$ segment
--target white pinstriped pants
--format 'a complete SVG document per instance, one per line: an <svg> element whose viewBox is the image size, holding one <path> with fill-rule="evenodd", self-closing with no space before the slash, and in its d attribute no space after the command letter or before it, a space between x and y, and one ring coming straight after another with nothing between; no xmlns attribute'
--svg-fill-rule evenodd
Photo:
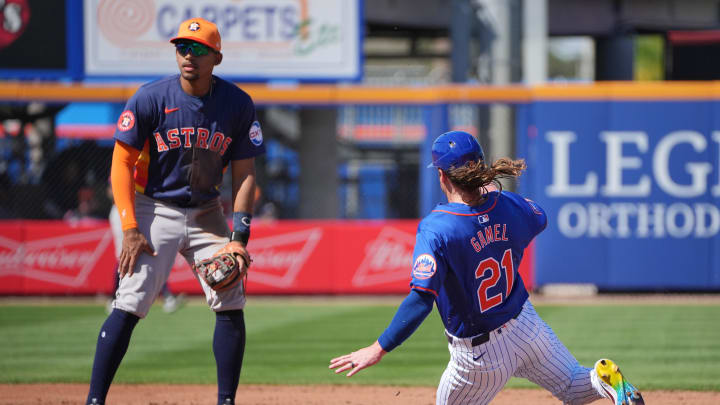
<svg viewBox="0 0 720 405"><path fill-rule="evenodd" d="M591 369L580 366L574 357L557 337L549 326L539 317L531 303L527 300L519 317L511 320L501 327L491 332L489 342L473 347L470 342L473 338L453 338L453 342L448 344L451 358L438 386L436 401L436 405L470 404L474 405L487 404L494 398L512 376L528 379L546 389L565 404L584 404L603 398L592 385L589 373Z"/></svg>

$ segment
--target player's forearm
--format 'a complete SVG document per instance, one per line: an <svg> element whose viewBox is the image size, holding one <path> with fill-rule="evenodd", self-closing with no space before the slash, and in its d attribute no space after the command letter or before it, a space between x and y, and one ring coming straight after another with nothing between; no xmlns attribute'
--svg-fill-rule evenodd
<svg viewBox="0 0 720 405"><path fill-rule="evenodd" d="M377 342L385 352L389 352L406 340L420 325L431 311L433 307L434 297L428 294L422 293L412 289L410 293L400 305L393 319L388 327L378 339Z"/></svg>
<svg viewBox="0 0 720 405"><path fill-rule="evenodd" d="M135 213L135 198L133 172L134 165L140 153L141 152L121 142L116 142L113 153L111 171L111 182L114 201L118 209L123 231L137 227L137 223Z"/></svg>
<svg viewBox="0 0 720 405"><path fill-rule="evenodd" d="M243 246L247 245L250 235L250 227L255 197L255 188L256 190L255 176L254 159L247 159L232 162L233 206L233 219L230 240L242 243Z"/></svg>
<svg viewBox="0 0 720 405"><path fill-rule="evenodd" d="M253 210L256 184L256 176L254 164L254 158L241 160L233 161L231 165L232 169L232 184L233 212L239 211L252 213Z"/></svg>
<svg viewBox="0 0 720 405"><path fill-rule="evenodd" d="M253 174L248 175L234 188L233 195L233 212L245 212L252 213L254 206L254 199L256 184L254 172Z"/></svg>

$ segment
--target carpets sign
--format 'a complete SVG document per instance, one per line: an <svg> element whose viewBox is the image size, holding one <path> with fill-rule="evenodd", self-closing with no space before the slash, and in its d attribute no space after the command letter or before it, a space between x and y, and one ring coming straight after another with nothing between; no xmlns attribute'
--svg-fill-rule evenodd
<svg viewBox="0 0 720 405"><path fill-rule="evenodd" d="M133 76L157 76L177 73L174 48L167 41L176 35L180 22L193 17L201 17L216 23L222 38L223 61L214 71L221 76L241 80L358 80L361 74L361 4L359 0L245 0L241 2L230 0L206 1L186 0L84 0L85 70L86 75Z"/></svg>

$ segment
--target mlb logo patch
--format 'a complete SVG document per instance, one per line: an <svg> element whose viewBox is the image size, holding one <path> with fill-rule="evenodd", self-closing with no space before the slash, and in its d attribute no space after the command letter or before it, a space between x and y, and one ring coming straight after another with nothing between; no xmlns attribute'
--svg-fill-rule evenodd
<svg viewBox="0 0 720 405"><path fill-rule="evenodd" d="M249 133L249 137L252 143L256 146L260 146L263 142L263 138L262 131L260 125L258 121L254 121L250 128Z"/></svg>
<svg viewBox="0 0 720 405"><path fill-rule="evenodd" d="M489 215L485 214L481 214L483 215L479 215L478 218L479 223L482 224L489 222Z"/></svg>
<svg viewBox="0 0 720 405"><path fill-rule="evenodd" d="M413 266L413 277L417 279L427 279L431 277L435 274L437 266L436 267L436 262L433 256L429 254L420 254L416 259Z"/></svg>

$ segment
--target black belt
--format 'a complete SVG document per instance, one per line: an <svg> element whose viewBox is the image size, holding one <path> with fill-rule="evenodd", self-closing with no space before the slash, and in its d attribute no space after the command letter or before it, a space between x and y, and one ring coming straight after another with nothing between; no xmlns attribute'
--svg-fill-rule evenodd
<svg viewBox="0 0 720 405"><path fill-rule="evenodd" d="M205 203L206 202L191 202L183 200L161 200L173 205L174 205L180 208L196 208Z"/></svg>
<svg viewBox="0 0 720 405"><path fill-rule="evenodd" d="M213 199L201 201L193 201L182 199L162 199L161 201L175 206L181 208L197 208L213 200Z"/></svg>
<svg viewBox="0 0 720 405"><path fill-rule="evenodd" d="M471 341L471 346L473 347L481 345L489 341L490 332L486 332L473 337ZM454 340L454 337L450 335L446 331L446 336L450 344L452 344ZM516 313L511 319L517 319L522 311L522 307L521 310Z"/></svg>

